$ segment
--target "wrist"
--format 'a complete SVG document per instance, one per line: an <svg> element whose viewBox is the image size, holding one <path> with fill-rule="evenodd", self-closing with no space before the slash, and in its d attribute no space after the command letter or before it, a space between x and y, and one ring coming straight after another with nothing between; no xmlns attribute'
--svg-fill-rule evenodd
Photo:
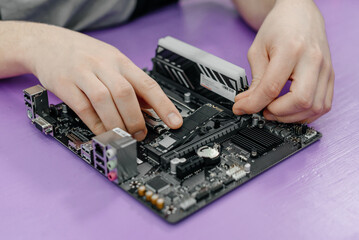
<svg viewBox="0 0 359 240"><path fill-rule="evenodd" d="M38 48L42 45L41 42L41 36L43 31L41 26L47 26L44 24L24 22L22 22L19 30L21 33L21 37L20 41L18 48L19 57L18 61L27 72L32 74L37 75L36 66L36 60L39 54Z"/></svg>

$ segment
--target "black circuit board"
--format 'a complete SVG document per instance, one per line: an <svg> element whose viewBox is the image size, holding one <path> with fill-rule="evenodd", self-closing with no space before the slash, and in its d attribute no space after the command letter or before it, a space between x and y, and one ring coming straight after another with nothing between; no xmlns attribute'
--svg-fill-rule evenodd
<svg viewBox="0 0 359 240"><path fill-rule="evenodd" d="M192 91L189 101L183 97L189 90L180 86L169 84L158 76L152 75L161 85L163 89L179 110L184 118L184 127L178 130L170 130L160 119L150 115L149 111L144 113L149 132L145 140L137 143L137 174L129 179L119 182L112 182L170 223L176 223L209 204L218 198L231 191L283 160L320 139L321 134L312 128L301 124L287 124L266 121L261 114L247 115L241 117L233 115L229 107L224 104L218 104ZM66 104L62 103L46 107L33 105L33 96L25 95L25 103L28 108L28 114L37 128L46 134L50 135L105 177L109 177L109 166L95 157L95 149L92 144L92 140L95 136ZM176 168L171 168L173 158L180 162ZM47 104L46 94L41 93L41 96Z"/></svg>

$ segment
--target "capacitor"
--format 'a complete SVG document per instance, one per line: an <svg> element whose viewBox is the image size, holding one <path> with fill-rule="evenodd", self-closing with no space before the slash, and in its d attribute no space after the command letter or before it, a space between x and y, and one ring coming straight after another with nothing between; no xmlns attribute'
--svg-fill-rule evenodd
<svg viewBox="0 0 359 240"><path fill-rule="evenodd" d="M156 206L159 210L163 209L164 205L164 199L162 198L158 198L156 202Z"/></svg>
<svg viewBox="0 0 359 240"><path fill-rule="evenodd" d="M156 205L157 201L159 197L157 194L153 194L155 195L152 195L151 199L151 203L154 205Z"/></svg>
<svg viewBox="0 0 359 240"><path fill-rule="evenodd" d="M186 159L184 158L175 158L171 160L170 163L170 168L171 174L176 174L176 171L177 165L182 163L186 162Z"/></svg>
<svg viewBox="0 0 359 240"><path fill-rule="evenodd" d="M253 147L251 150L251 156L253 157L257 157L258 154L257 149Z"/></svg>
<svg viewBox="0 0 359 240"><path fill-rule="evenodd" d="M250 163L246 163L244 166L244 169L245 173L248 173L246 174L250 173L251 165Z"/></svg>
<svg viewBox="0 0 359 240"><path fill-rule="evenodd" d="M263 120L259 120L258 122L258 126L259 128L263 128L265 124L265 121Z"/></svg>
<svg viewBox="0 0 359 240"><path fill-rule="evenodd" d="M138 195L142 197L143 196L144 196L146 191L146 187L143 185L139 187L138 190Z"/></svg>
<svg viewBox="0 0 359 240"><path fill-rule="evenodd" d="M186 103L190 103L191 101L191 93L190 92L186 92L185 94L184 92L184 102Z"/></svg>
<svg viewBox="0 0 359 240"><path fill-rule="evenodd" d="M257 116L254 116L252 119L252 126L255 127L258 125L259 119Z"/></svg>
<svg viewBox="0 0 359 240"><path fill-rule="evenodd" d="M151 196L152 198L153 192L152 191L148 191L145 193L146 199L147 201L151 201Z"/></svg>

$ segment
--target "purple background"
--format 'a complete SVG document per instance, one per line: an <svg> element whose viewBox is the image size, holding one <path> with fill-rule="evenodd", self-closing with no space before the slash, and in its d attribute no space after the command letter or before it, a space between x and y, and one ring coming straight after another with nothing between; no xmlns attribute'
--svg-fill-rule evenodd
<svg viewBox="0 0 359 240"><path fill-rule="evenodd" d="M322 132L324 136L320 142L294 156L229 194L177 225L168 224L116 187L55 141L42 135L29 121L26 114L21 90L37 83L35 78L27 76L0 81L0 216L0 239L196 239L294 239L359 239L359 96L359 46L359 0L317 0L318 4L325 18L336 76L334 104L331 112L315 122L313 126ZM245 68L250 78L250 69L245 55L255 35L239 18L229 1L186 1L178 5L171 6L123 26L90 33L94 37L116 46L141 67L151 67L150 58L154 56L157 39L167 35L172 35Z"/></svg>

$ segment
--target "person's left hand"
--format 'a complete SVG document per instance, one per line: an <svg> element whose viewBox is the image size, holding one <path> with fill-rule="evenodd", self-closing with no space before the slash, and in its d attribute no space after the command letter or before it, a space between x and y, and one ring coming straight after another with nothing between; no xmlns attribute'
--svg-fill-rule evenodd
<svg viewBox="0 0 359 240"><path fill-rule="evenodd" d="M265 119L285 122L312 122L330 110L332 103L334 84L334 73L324 25L324 21L319 11L312 0L302 0L298 1L286 0L277 0L275 5L264 21L248 53L248 59L251 66L253 80L249 90L236 96L233 111L237 115L257 113L265 108L264 113ZM292 82L290 91L281 97L277 97L289 78Z"/></svg>

